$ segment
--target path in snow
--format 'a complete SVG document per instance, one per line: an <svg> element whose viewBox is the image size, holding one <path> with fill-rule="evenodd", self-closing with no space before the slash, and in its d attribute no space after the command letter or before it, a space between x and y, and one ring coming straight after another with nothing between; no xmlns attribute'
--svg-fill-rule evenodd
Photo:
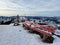
<svg viewBox="0 0 60 45"><path fill-rule="evenodd" d="M24 29L21 25L19 26L7 25L0 25L0 45L59 45L60 43L60 38L56 37L55 38L54 43L53 44L43 43L41 40L40 36L36 34L34 34L28 33L28 30L24 30ZM20 30L22 31L19 31Z"/></svg>

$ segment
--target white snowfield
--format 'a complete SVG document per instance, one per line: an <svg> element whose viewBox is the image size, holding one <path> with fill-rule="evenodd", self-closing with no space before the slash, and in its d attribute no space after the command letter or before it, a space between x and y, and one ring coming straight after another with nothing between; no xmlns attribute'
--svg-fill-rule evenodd
<svg viewBox="0 0 60 45"><path fill-rule="evenodd" d="M42 41L39 35L35 34L32 34L27 31L29 30L24 30L24 27L23 29L22 25L17 26L13 26L13 24L9 25L0 25L0 45L60 45L60 38L59 38L55 36L54 35L55 39L54 42L51 44L42 42Z"/></svg>

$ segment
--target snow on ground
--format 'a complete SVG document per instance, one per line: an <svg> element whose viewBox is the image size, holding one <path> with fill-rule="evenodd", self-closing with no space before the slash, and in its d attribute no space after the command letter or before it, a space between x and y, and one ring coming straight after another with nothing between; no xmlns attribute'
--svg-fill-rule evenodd
<svg viewBox="0 0 60 45"><path fill-rule="evenodd" d="M60 45L60 38L59 38L55 36L54 35L55 39L53 43L54 44L44 43L42 42L40 36L36 34L32 34L27 31L29 30L23 30L25 29L21 26L23 25L17 26L13 26L13 24L9 25L0 25L0 45Z"/></svg>
<svg viewBox="0 0 60 45"><path fill-rule="evenodd" d="M60 30L57 29L55 33L55 34L60 35Z"/></svg>

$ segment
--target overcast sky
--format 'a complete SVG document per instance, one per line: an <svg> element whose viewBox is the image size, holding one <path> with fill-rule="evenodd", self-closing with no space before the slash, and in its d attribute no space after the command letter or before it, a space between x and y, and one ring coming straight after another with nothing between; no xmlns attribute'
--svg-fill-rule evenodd
<svg viewBox="0 0 60 45"><path fill-rule="evenodd" d="M59 16L60 14L60 0L0 0L0 15L18 15L16 14L23 15L34 15L35 17L35 15L48 16Z"/></svg>

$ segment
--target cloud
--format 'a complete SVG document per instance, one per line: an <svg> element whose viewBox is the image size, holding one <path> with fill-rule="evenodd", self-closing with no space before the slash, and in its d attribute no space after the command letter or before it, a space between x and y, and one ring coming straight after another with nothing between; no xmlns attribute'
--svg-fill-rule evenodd
<svg viewBox="0 0 60 45"><path fill-rule="evenodd" d="M26 12L23 14L27 13L25 14L35 14L33 15L38 14L42 14L39 12L43 12L42 15L45 11L45 14L47 12L51 12L51 13L56 11L59 11L60 13L60 0L0 0L0 10L4 10L2 11L6 10L4 11L8 10L8 12L13 11L17 14L18 11L21 12ZM19 13L18 14L22 14L20 13ZM47 13L49 14L51 14L49 13Z"/></svg>
<svg viewBox="0 0 60 45"><path fill-rule="evenodd" d="M22 11L20 10L25 11L46 11L47 9L47 11L60 10L60 0L3 0L1 1L0 2L0 7L1 5L0 9L7 9L18 10ZM3 6L2 7L2 5L3 5Z"/></svg>

